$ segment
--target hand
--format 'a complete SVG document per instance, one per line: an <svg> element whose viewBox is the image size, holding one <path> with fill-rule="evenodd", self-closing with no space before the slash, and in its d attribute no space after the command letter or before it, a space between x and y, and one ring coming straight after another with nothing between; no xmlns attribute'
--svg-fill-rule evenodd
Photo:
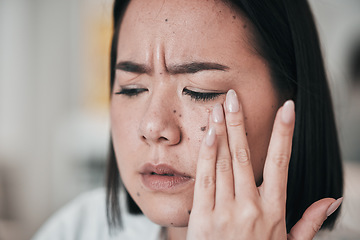
<svg viewBox="0 0 360 240"><path fill-rule="evenodd" d="M241 105L238 101L235 91L231 90L227 93L225 105L225 118L223 109L220 104L215 105L209 121L209 130L202 143L199 154L196 177L193 207L190 217L187 236L187 240L213 239L217 240L242 239L312 239L320 228L323 222L340 204L342 199L337 200L329 198L320 200L309 207L296 225L287 236L285 219L287 178L289 161L291 153L292 139L295 120L294 103L288 100L277 112L263 172L263 183L258 188L256 185L251 163L244 123L244 118Z"/></svg>

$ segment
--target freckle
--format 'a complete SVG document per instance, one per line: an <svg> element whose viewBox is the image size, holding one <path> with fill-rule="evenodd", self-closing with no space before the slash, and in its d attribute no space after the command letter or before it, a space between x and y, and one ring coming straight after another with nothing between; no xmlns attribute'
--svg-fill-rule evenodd
<svg viewBox="0 0 360 240"><path fill-rule="evenodd" d="M247 28L247 25L245 24L244 23L243 28Z"/></svg>
<svg viewBox="0 0 360 240"><path fill-rule="evenodd" d="M180 115L179 113L179 117L182 117L181 113Z"/></svg>
<svg viewBox="0 0 360 240"><path fill-rule="evenodd" d="M188 210L188 214L190 215L191 214L191 210Z"/></svg>
<svg viewBox="0 0 360 240"><path fill-rule="evenodd" d="M248 119L245 115L245 120L247 120Z"/></svg>
<svg viewBox="0 0 360 240"><path fill-rule="evenodd" d="M173 225L173 223L170 224Z"/></svg>
<svg viewBox="0 0 360 240"><path fill-rule="evenodd" d="M136 193L138 197L140 197L140 193L138 192Z"/></svg>
<svg viewBox="0 0 360 240"><path fill-rule="evenodd" d="M205 131L206 130L206 126L204 126L200 128L202 130L200 131Z"/></svg>
<svg viewBox="0 0 360 240"><path fill-rule="evenodd" d="M188 140L190 140L189 136L187 139Z"/></svg>
<svg viewBox="0 0 360 240"><path fill-rule="evenodd" d="M236 19L236 16L235 15L231 16L234 18L232 19Z"/></svg>
<svg viewBox="0 0 360 240"><path fill-rule="evenodd" d="M165 19L165 22L169 21L167 20L169 19Z"/></svg>
<svg viewBox="0 0 360 240"><path fill-rule="evenodd" d="M173 110L173 113L176 113L176 110Z"/></svg>

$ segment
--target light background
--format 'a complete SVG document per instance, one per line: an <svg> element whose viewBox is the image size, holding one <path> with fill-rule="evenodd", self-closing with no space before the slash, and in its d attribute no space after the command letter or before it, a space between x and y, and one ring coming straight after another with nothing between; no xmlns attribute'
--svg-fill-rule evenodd
<svg viewBox="0 0 360 240"><path fill-rule="evenodd" d="M108 99L109 55L110 45L112 0L0 0L0 240L16 240L29 239L39 227L52 213L81 192L104 185L105 165L109 135ZM360 41L360 0L311 0L318 24L333 94L340 137L347 168L356 183L360 183L358 176L360 172L360 86L351 85L348 75L348 65L347 60L355 43ZM350 192L353 199L360 199L360 191L357 187Z"/></svg>

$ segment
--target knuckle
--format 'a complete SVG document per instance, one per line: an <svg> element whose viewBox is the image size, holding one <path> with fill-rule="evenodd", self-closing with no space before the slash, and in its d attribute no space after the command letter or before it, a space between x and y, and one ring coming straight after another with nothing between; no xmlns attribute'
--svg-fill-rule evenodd
<svg viewBox="0 0 360 240"><path fill-rule="evenodd" d="M253 221L257 221L255 220L259 219L262 214L260 209L259 209L257 205L252 203L253 204L247 204L245 208L243 210L242 215L244 218L245 219L250 222Z"/></svg>
<svg viewBox="0 0 360 240"><path fill-rule="evenodd" d="M218 158L216 164L216 170L220 172L226 172L231 170L231 161L230 163L229 159L225 158Z"/></svg>
<svg viewBox="0 0 360 240"><path fill-rule="evenodd" d="M206 176L208 175L200 177L200 185L201 187L206 189L214 186L215 184L215 178L212 176Z"/></svg>
<svg viewBox="0 0 360 240"><path fill-rule="evenodd" d="M277 226L281 225L284 222L285 218L285 214L280 211L279 208L274 208L276 207L272 208L275 209L269 213L271 214L268 213L268 215L271 219L272 221L272 225L276 227Z"/></svg>
<svg viewBox="0 0 360 240"><path fill-rule="evenodd" d="M231 120L227 123L228 127L240 127L244 125L244 123L243 119L238 119L234 120Z"/></svg>
<svg viewBox="0 0 360 240"><path fill-rule="evenodd" d="M314 222L313 221L312 226L314 233L317 233L320 229L322 225L323 224L316 223L318 222Z"/></svg>
<svg viewBox="0 0 360 240"><path fill-rule="evenodd" d="M305 212L302 218L305 222L307 222L309 227L311 226L312 229L314 233L317 233L320 229L323 223L323 221L320 221L312 218L308 215L305 213L307 212Z"/></svg>
<svg viewBox="0 0 360 240"><path fill-rule="evenodd" d="M211 161L214 159L214 156L210 155L204 155L199 157L201 158L201 159L206 162Z"/></svg>
<svg viewBox="0 0 360 240"><path fill-rule="evenodd" d="M277 132L281 135L279 136L286 137L290 136L292 135L292 131L290 126L286 125L287 126L281 125L283 126L279 126L277 129Z"/></svg>
<svg viewBox="0 0 360 240"><path fill-rule="evenodd" d="M289 160L290 156L289 158L288 154L284 153L279 153L274 156L273 161L276 166L280 168L287 168L288 166Z"/></svg>
<svg viewBox="0 0 360 240"><path fill-rule="evenodd" d="M216 222L217 228L222 229L224 229L230 224L228 223L232 221L231 216L229 212L225 211L218 215Z"/></svg>
<svg viewBox="0 0 360 240"><path fill-rule="evenodd" d="M249 149L236 149L234 152L234 160L242 165L249 165L250 163L250 153Z"/></svg>

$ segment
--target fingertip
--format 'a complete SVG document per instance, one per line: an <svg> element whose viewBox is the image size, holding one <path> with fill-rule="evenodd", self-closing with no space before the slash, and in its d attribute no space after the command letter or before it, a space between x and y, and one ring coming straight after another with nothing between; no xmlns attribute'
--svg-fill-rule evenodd
<svg viewBox="0 0 360 240"><path fill-rule="evenodd" d="M334 213L339 207L341 204L343 200L343 197L339 198L331 204L328 208L326 213L327 217L328 217Z"/></svg>
<svg viewBox="0 0 360 240"><path fill-rule="evenodd" d="M295 118L295 105L293 101L291 100L289 100L284 103L284 104L281 111L281 118L283 123L288 124L292 124L294 122Z"/></svg>
<svg viewBox="0 0 360 240"><path fill-rule="evenodd" d="M238 112L240 109L240 105L236 92L232 89L231 89L227 92L226 96L226 100L225 102L226 110L229 112Z"/></svg>

